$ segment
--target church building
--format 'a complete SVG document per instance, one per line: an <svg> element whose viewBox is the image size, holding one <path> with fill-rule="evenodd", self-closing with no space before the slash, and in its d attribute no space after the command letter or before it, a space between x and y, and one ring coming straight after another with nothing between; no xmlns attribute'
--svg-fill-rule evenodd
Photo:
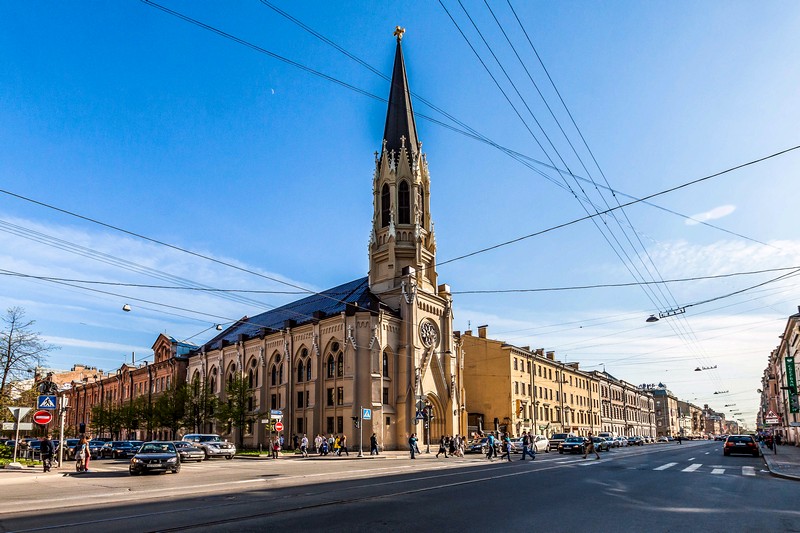
<svg viewBox="0 0 800 533"><path fill-rule="evenodd" d="M214 422L201 429L253 447L266 444L271 434L267 421L272 411L280 411L285 438L306 433L312 442L314 434L346 434L351 449L358 447L361 430L366 447L373 432L384 449L406 449L409 434L416 433L421 443L438 440L441 435L465 434L467 421L462 373L464 356L453 330L452 299L449 286L438 282L436 268L436 241L430 207L431 186L427 159L418 138L401 44L404 30L397 28L394 65L384 132L376 157L372 182L374 210L369 235L369 275L239 321L188 355L187 381L207 385L222 402L226 401L226 383L238 374L252 388L251 423L230 433ZM366 412L371 418L362 420L360 431L352 422Z"/></svg>

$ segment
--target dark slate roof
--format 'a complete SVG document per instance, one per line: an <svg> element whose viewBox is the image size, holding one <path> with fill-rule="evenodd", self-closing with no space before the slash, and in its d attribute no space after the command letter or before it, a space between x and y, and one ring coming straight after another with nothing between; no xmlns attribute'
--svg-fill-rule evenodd
<svg viewBox="0 0 800 533"><path fill-rule="evenodd" d="M254 337L264 333L268 334L287 326L287 321L294 321L294 326L341 313L346 310L348 304L356 303L361 310L378 310L379 306L386 308L369 290L368 277L363 277L336 287L309 296L250 318L246 316L209 341L204 346L207 351L219 349L224 341L228 343L234 343L239 340L239 336L243 335L247 338Z"/></svg>
<svg viewBox="0 0 800 533"><path fill-rule="evenodd" d="M405 144L409 155L418 149L418 139L404 62L400 39L397 44L391 84L384 136L386 143L386 150L390 153L393 149L397 155L400 151L401 145L401 137L405 137Z"/></svg>

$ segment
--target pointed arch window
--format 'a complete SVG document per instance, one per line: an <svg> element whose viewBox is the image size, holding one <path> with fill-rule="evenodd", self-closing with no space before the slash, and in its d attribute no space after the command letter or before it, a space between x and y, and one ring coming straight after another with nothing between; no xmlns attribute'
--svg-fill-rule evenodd
<svg viewBox="0 0 800 533"><path fill-rule="evenodd" d="M410 224L410 194L408 182L402 180L399 186L398 201L398 224Z"/></svg>
<svg viewBox="0 0 800 533"><path fill-rule="evenodd" d="M332 379L335 375L335 369L334 360L332 355L329 355L327 359L326 365L327 371L327 377Z"/></svg>
<svg viewBox="0 0 800 533"><path fill-rule="evenodd" d="M389 376L389 358L388 354L385 350L383 353L382 360L382 372L384 377L388 378Z"/></svg>
<svg viewBox="0 0 800 533"><path fill-rule="evenodd" d="M217 391L217 369L213 368L209 379L210 387L212 393L216 393Z"/></svg>
<svg viewBox="0 0 800 533"><path fill-rule="evenodd" d="M344 373L343 372L343 354L339 353L338 358L337 356L336 371L337 377L343 377Z"/></svg>
<svg viewBox="0 0 800 533"><path fill-rule="evenodd" d="M380 204L381 216L381 227L385 227L389 226L390 218L390 192L388 184L384 184L381 190L381 200Z"/></svg>
<svg viewBox="0 0 800 533"><path fill-rule="evenodd" d="M278 370L278 382L279 384L283 384L284 382L284 368L281 364Z"/></svg>
<svg viewBox="0 0 800 533"><path fill-rule="evenodd" d="M271 385L273 386L277 385L277 366L273 365L271 369Z"/></svg>
<svg viewBox="0 0 800 533"><path fill-rule="evenodd" d="M301 360L298 365L297 370L297 382L299 383L303 382L304 376L304 362Z"/></svg>
<svg viewBox="0 0 800 533"><path fill-rule="evenodd" d="M306 381L311 381L312 377L312 376L311 360L310 359L306 361Z"/></svg>

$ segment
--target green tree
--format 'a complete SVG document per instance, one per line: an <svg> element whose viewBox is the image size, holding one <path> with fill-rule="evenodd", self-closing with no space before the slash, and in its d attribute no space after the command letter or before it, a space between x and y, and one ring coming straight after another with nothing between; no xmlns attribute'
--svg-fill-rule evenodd
<svg viewBox="0 0 800 533"><path fill-rule="evenodd" d="M241 449L243 442L243 437L246 430L257 418L258 413L253 410L253 401L254 393L245 379L238 375L236 375L228 381L226 387L226 401L220 405L216 419L224 425L229 432L233 429L238 429L237 440L237 446Z"/></svg>
<svg viewBox="0 0 800 533"><path fill-rule="evenodd" d="M186 397L186 406L184 412L184 419L182 422L183 427L192 428L194 432L198 433L202 432L207 423L215 420L215 414L219 401L211 389L209 384L201 383L200 379L195 377L189 386Z"/></svg>
<svg viewBox="0 0 800 533"><path fill-rule="evenodd" d="M172 385L156 399L153 406L154 412L154 422L157 427L170 429L172 433L173 438L176 438L178 432L181 428L186 417L188 393L188 388L186 384L181 384L176 386Z"/></svg>

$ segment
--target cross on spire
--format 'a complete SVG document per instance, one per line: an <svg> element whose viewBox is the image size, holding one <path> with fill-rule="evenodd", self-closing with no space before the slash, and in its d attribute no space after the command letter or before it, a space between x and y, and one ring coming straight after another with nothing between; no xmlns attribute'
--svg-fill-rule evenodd
<svg viewBox="0 0 800 533"><path fill-rule="evenodd" d="M393 35L397 37L397 41L399 42L401 41L406 30L400 26L398 25L395 30L393 34Z"/></svg>

